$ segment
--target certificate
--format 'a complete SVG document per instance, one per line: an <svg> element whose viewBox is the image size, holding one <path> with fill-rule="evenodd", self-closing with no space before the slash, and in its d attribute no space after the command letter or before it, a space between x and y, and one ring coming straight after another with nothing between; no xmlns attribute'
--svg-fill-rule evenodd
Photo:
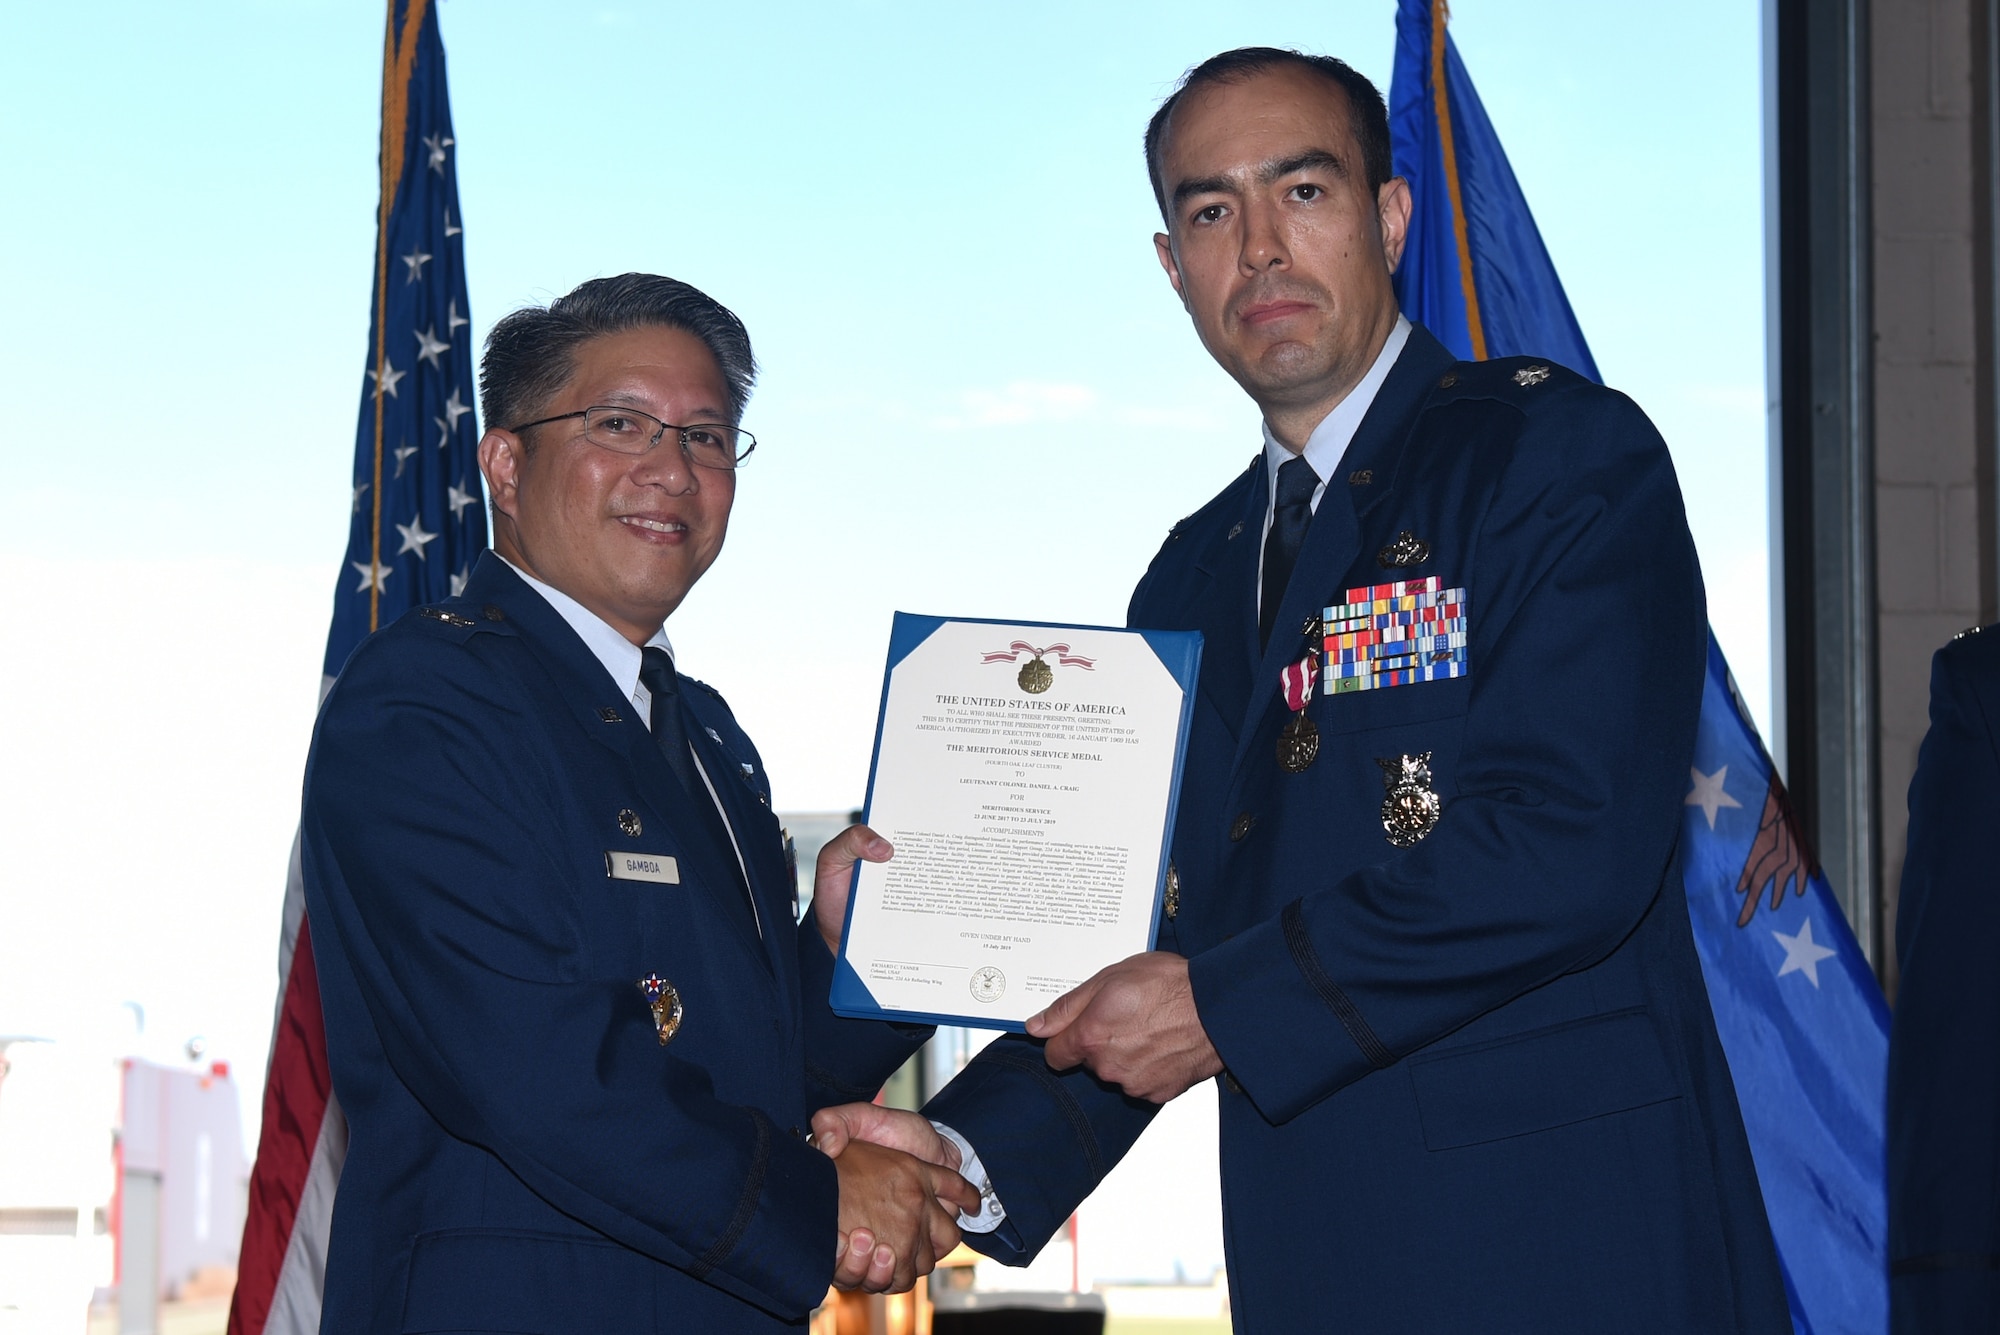
<svg viewBox="0 0 2000 1335"><path fill-rule="evenodd" d="M830 1001L840 1015L1021 1030L1026 1019L1109 964L1152 948L1168 865L1168 849L1201 648L1200 634L925 617L895 615L866 808L866 821L896 847L891 862L857 863Z"/></svg>

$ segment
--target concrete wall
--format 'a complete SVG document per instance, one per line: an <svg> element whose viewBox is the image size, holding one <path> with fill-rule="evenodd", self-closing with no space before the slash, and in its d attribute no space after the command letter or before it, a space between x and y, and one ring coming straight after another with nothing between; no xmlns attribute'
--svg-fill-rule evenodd
<svg viewBox="0 0 2000 1335"><path fill-rule="evenodd" d="M1894 918L1905 845L1908 788L1927 721L1929 658L1956 630L1994 619L1990 352L1983 325L1991 306L1974 294L1993 277L1980 251L1991 239L1984 194L1992 185L1984 133L1986 9L1993 0L1871 0L1869 19L1872 143L1876 563L1877 567L1881 829L1885 981L1893 990Z"/></svg>

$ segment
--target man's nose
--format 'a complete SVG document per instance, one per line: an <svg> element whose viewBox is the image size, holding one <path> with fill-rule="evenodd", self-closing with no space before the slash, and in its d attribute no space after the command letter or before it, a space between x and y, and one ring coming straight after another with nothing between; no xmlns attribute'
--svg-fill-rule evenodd
<svg viewBox="0 0 2000 1335"><path fill-rule="evenodd" d="M1255 273L1270 269L1289 269L1290 258L1288 241L1285 235L1278 209L1267 205L1253 203L1245 207L1243 221L1241 263L1246 272Z"/></svg>
<svg viewBox="0 0 2000 1335"><path fill-rule="evenodd" d="M634 482L644 485L656 485L675 495L695 493L701 489L697 471L682 446L678 432L668 428L651 449L637 460L631 475Z"/></svg>

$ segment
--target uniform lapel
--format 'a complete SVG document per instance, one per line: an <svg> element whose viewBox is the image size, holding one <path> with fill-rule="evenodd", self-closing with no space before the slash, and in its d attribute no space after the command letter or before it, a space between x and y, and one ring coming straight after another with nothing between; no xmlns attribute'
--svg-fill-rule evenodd
<svg viewBox="0 0 2000 1335"><path fill-rule="evenodd" d="M1268 496L1266 469L1261 454L1234 486L1242 489L1241 506L1222 510L1231 527L1213 532L1196 566L1208 582L1191 607L1192 627L1202 632L1204 644L1200 688L1232 729L1241 718L1252 689L1252 674L1258 653L1255 590L1259 566L1259 548Z"/></svg>
<svg viewBox="0 0 2000 1335"><path fill-rule="evenodd" d="M728 825L740 849L742 867L754 904L767 963L776 976L790 980L792 972L782 967L780 952L792 949L792 885L783 884L785 869L780 851L761 835L774 818L743 778L742 763L724 747L703 719L703 709L690 699L690 713L697 725L690 738L701 764L713 786Z"/></svg>
<svg viewBox="0 0 2000 1335"><path fill-rule="evenodd" d="M548 602L525 583L502 561L490 552L482 556L463 597L483 604L515 622L521 638L548 673L559 700L585 734L624 762L647 803L665 817L681 857L692 865L683 875L683 883L700 887L699 894L736 895L734 855L728 848L717 849L704 826L687 806L679 783L633 705L590 650ZM745 913L733 911L733 906L718 905L717 916L727 920L749 948L768 960ZM715 764L704 752L703 762L715 777ZM614 813L606 813L606 825L609 829ZM725 787L717 777L718 792Z"/></svg>
<svg viewBox="0 0 2000 1335"><path fill-rule="evenodd" d="M1451 354L1420 326L1415 326L1323 493L1280 606L1268 647L1256 661L1239 736L1237 769L1268 714L1284 707L1280 683L1281 669L1299 660L1309 646L1305 625L1323 610L1326 599L1360 555L1361 519L1390 492L1403 446L1422 406L1443 371L1454 363ZM1253 649L1255 590L1244 595L1253 617Z"/></svg>

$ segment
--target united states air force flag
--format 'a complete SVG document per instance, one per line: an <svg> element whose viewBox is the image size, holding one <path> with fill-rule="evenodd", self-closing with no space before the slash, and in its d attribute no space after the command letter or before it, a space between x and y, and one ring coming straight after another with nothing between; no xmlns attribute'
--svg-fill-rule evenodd
<svg viewBox="0 0 2000 1335"><path fill-rule="evenodd" d="M1691 923L1717 1025L1735 1083L1798 1332L1835 1335L1888 1329L1884 1115L1888 1019L1880 990L1798 828L1794 814L1711 634L1696 750L1685 801L1683 842ZM1410 182L1414 210L1396 286L1405 311L1463 359L1524 355L1553 358L1597 380L1596 367L1514 176L1447 31L1445 0L1400 0L1390 109L1395 170Z"/></svg>
<svg viewBox="0 0 2000 1335"><path fill-rule="evenodd" d="M415 606L459 591L488 536L476 462L475 369L443 48L433 0L389 0L383 65L378 236L373 262L370 328L362 368L350 531L323 665L327 684L365 636ZM280 953L280 988L260 1137L229 1324L230 1335L300 1335L317 1331L332 1205L346 1146L346 1126L330 1085L309 922L304 917L299 855L295 844L287 888Z"/></svg>

